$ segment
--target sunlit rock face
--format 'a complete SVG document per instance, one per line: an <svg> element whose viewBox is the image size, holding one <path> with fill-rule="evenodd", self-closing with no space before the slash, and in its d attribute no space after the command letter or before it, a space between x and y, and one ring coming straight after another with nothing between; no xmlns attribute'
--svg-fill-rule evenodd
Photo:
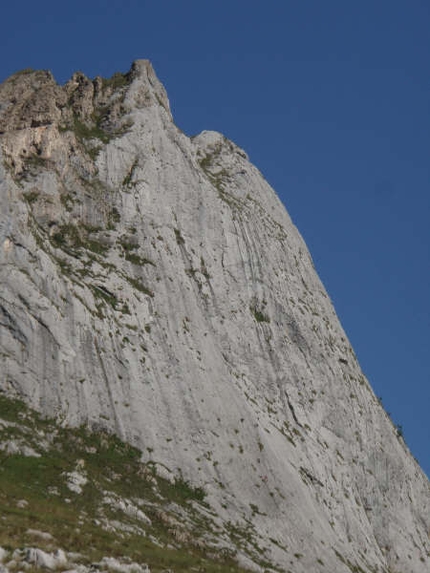
<svg viewBox="0 0 430 573"><path fill-rule="evenodd" d="M30 405L68 425L86 424L113 432L141 449L143 455L205 490L208 502L223 522L249 538L240 550L259 566L294 572L422 573L429 571L430 485L364 378L302 239L277 196L242 150L217 132L204 132L190 139L173 124L166 93L148 61L135 61L129 73L91 80L78 72L62 87L45 71L24 71L11 77L0 86L0 260L0 388L6 393L23 397Z"/></svg>

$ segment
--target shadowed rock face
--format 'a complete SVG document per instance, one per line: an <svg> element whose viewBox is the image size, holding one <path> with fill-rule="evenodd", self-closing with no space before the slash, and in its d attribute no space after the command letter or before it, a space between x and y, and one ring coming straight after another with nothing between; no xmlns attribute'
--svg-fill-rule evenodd
<svg viewBox="0 0 430 573"><path fill-rule="evenodd" d="M141 449L145 460L152 459L206 490L207 498L221 520L249 533L252 546L245 551L287 572L425 572L429 570L430 486L363 376L304 243L276 195L243 151L215 131L188 138L173 125L168 99L149 62L137 60L128 73L92 80L77 72L64 86L58 86L49 72L27 71L14 75L0 87L0 137L2 161L0 167L0 388L11 395L18 395L43 413L57 416L65 424L108 429Z"/></svg>

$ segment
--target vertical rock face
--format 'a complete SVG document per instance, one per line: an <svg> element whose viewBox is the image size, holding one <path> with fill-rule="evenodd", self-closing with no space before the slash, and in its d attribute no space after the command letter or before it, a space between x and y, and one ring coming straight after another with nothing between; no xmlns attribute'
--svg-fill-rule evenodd
<svg viewBox="0 0 430 573"><path fill-rule="evenodd" d="M204 488L209 502L222 521L251 536L254 546L247 551L282 571L424 572L429 571L430 485L365 380L304 243L276 195L242 150L216 132L204 132L190 140L174 126L165 92L148 61L135 61L129 73L92 81L78 72L61 88L48 72L23 71L0 85L0 260L0 387L3 392L19 396L44 413L57 416L65 424L107 429L142 449L144 459L150 459Z"/></svg>

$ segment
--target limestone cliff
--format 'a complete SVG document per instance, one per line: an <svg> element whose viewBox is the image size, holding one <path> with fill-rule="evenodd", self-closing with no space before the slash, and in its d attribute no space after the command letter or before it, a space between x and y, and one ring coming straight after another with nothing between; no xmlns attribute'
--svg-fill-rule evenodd
<svg viewBox="0 0 430 573"><path fill-rule="evenodd" d="M188 138L173 123L166 94L148 61L136 61L128 73L90 80L78 72L63 86L58 86L49 72L25 71L14 75L0 86L0 260L0 388L9 396L18 396L44 414L56 416L66 427L87 424L94 429L108 429L141 450L144 458L204 489L207 500L222 522L249 539L241 551L257 565L295 572L423 573L429 570L430 485L365 380L304 243L276 195L242 150L215 131Z"/></svg>

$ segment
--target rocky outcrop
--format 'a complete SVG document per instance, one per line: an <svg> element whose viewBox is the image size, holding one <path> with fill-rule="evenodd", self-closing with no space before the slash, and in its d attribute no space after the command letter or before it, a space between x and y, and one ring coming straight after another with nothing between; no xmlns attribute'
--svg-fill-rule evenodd
<svg viewBox="0 0 430 573"><path fill-rule="evenodd" d="M79 555L71 553L67 555L63 550L59 549L51 552L47 552L37 547L26 547L22 549L14 551L10 556L6 550L0 547L0 570L3 573L8 573L17 569L17 568L26 570L30 567L51 571L63 571L81 573L88 573L92 571L107 571L113 573L151 573L146 564L142 564L131 562L127 559L121 560L111 557L103 557L100 562L89 565L82 563Z"/></svg>
<svg viewBox="0 0 430 573"><path fill-rule="evenodd" d="M144 461L152 460L203 489L222 523L242 534L252 532L251 557L284 571L425 572L429 564L430 496L428 482L366 381L302 240L279 199L241 149L216 132L204 132L190 139L173 124L166 93L147 61L137 61L128 73L91 81L79 72L64 86L58 86L49 73L27 71L11 77L0 88L0 210L1 280L0 307L0 388L9 395L18 395L45 414L54 415L65 425L84 424L113 432L141 449Z"/></svg>

